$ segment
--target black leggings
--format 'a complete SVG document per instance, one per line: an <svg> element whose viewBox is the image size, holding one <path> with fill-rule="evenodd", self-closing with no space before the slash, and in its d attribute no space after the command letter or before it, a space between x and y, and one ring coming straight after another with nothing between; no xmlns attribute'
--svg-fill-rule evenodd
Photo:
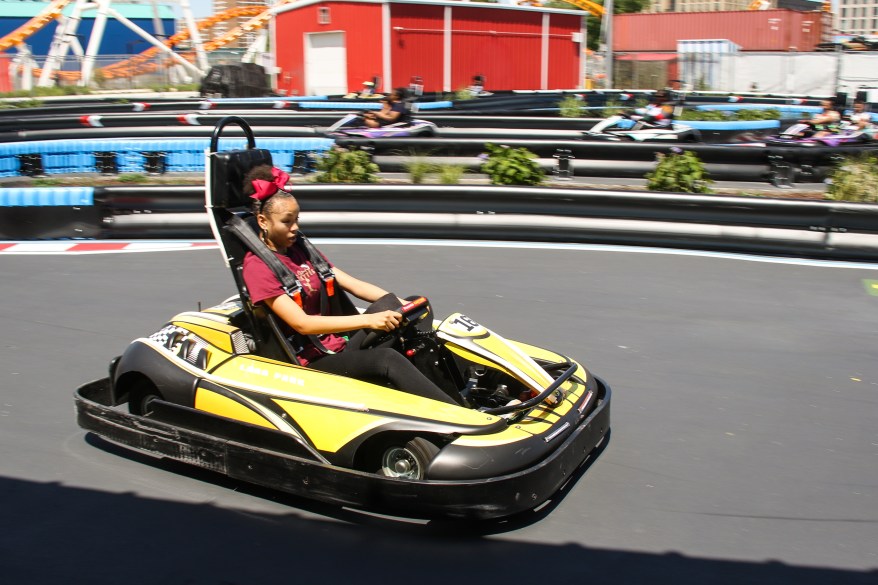
<svg viewBox="0 0 878 585"><path fill-rule="evenodd" d="M368 349L360 349L360 345L367 332L362 330L352 336L344 350L338 353L326 355L308 365L315 370L347 376L382 385L388 383L397 389L431 399L452 404L461 404L429 379L401 353L389 346L390 342ZM373 312L398 309L400 305L395 296L387 295L370 306L366 312Z"/></svg>

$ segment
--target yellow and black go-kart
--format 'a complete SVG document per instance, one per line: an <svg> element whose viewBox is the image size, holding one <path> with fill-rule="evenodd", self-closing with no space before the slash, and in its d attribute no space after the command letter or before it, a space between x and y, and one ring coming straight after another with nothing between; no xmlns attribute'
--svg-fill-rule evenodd
<svg viewBox="0 0 878 585"><path fill-rule="evenodd" d="M363 381L329 374L298 365L293 344L284 336L276 318L261 306L251 305L239 273L245 252L260 243L248 223L247 201L239 191L243 175L256 164L271 164L270 152L256 148L251 128L240 118L228 117L215 127L208 158L207 206L215 232L240 294L212 308L175 315L160 331L133 341L121 356L111 361L109 377L82 386L75 394L79 425L114 442L293 494L345 506L409 517L497 518L532 509L549 499L599 447L609 431L610 388L576 361L552 351L505 339L462 313L435 322L423 297L403 306L404 324L394 335L396 346L441 387L460 397L460 407ZM246 150L216 152L221 130L230 123L241 126L249 142ZM363 344L375 342L370 334Z"/></svg>

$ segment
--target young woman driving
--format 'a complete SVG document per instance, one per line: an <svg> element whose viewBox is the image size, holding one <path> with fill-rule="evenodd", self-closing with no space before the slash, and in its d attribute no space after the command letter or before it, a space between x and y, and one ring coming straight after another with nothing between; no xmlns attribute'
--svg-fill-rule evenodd
<svg viewBox="0 0 878 585"><path fill-rule="evenodd" d="M368 111L364 116L364 122L368 127L375 128L401 122L407 123L411 120L403 100L407 91L403 88L396 88L392 92L388 97L389 108L386 107L379 111Z"/></svg>
<svg viewBox="0 0 878 585"><path fill-rule="evenodd" d="M296 200L284 187L289 177L282 171L263 164L251 170L244 179L244 194L255 199L253 212L258 222L260 239L296 276L302 286L301 305L284 292L277 277L259 257L249 251L244 257L242 275L253 303L263 303L289 327L304 337L303 348L297 356L301 364L317 370L358 378L447 403L459 403L438 387L401 354L390 346L360 349L360 341L366 333L358 331L349 341L339 334L361 329L391 331L399 327L402 316L397 310L404 302L381 288L350 275L333 265L336 286L364 301L375 303L366 313L347 315L321 314L321 290L324 285L304 249L296 244L300 208ZM314 343L308 336L316 336L318 343Z"/></svg>

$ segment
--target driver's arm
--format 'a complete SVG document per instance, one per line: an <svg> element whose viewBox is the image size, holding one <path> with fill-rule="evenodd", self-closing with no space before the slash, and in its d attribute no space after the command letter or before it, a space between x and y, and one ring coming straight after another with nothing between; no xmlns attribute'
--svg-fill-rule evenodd
<svg viewBox="0 0 878 585"><path fill-rule="evenodd" d="M283 294L264 301L269 308L280 318L300 334L307 335L315 335L345 332L365 328L389 331L398 327L402 317L400 313L394 311L338 316L308 315L289 295Z"/></svg>
<svg viewBox="0 0 878 585"><path fill-rule="evenodd" d="M376 301L389 293L377 286L359 279L348 274L337 267L333 266L333 271L335 275L337 283L345 290L361 300L371 303ZM401 301L402 305L407 301Z"/></svg>
<svg viewBox="0 0 878 585"><path fill-rule="evenodd" d="M376 117L377 117L387 122L392 123L396 121L401 115L401 111L391 109L387 112L376 112Z"/></svg>

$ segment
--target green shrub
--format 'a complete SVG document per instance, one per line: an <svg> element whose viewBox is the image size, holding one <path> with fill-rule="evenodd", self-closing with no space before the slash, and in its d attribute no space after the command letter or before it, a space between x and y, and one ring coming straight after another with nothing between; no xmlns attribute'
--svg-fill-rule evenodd
<svg viewBox="0 0 878 585"><path fill-rule="evenodd" d="M607 100L604 108L600 111L600 115L605 118L617 115L623 112L630 111L645 107L649 101L646 98L640 97L632 101L627 101L623 103L619 98L614 97Z"/></svg>
<svg viewBox="0 0 878 585"><path fill-rule="evenodd" d="M146 182L149 180L147 176L139 173L130 173L128 174L120 174L117 179L119 183L141 183Z"/></svg>
<svg viewBox="0 0 878 585"><path fill-rule="evenodd" d="M780 119L781 115L780 109L772 108L765 109L743 109L738 111L736 117L739 120L767 120Z"/></svg>
<svg viewBox="0 0 878 585"><path fill-rule="evenodd" d="M459 184L462 177L466 172L466 165L446 164L444 165L440 165L438 170L440 184L447 185Z"/></svg>
<svg viewBox="0 0 878 585"><path fill-rule="evenodd" d="M405 164L410 176L413 184L419 184L423 183L425 178L431 173L436 171L436 165L423 159L416 159Z"/></svg>
<svg viewBox="0 0 878 585"><path fill-rule="evenodd" d="M34 99L27 99L29 100L17 101L0 102L0 109L34 108L38 108L43 106L44 102L42 100Z"/></svg>
<svg viewBox="0 0 878 585"><path fill-rule="evenodd" d="M780 119L780 111L775 108L769 108L767 109L742 109L735 112L718 110L684 110L678 118L680 121L729 121L742 120L747 121Z"/></svg>
<svg viewBox="0 0 878 585"><path fill-rule="evenodd" d="M709 110L705 111L699 110L685 110L685 108L677 118L678 120L685 121L728 121L733 118L726 112L717 110Z"/></svg>
<svg viewBox="0 0 878 585"><path fill-rule="evenodd" d="M379 171L379 167L373 163L370 154L362 149L351 150L339 147L333 147L322 156L317 164L318 173L314 180L320 183L374 183L378 180L375 174Z"/></svg>
<svg viewBox="0 0 878 585"><path fill-rule="evenodd" d="M646 174L647 188L653 191L699 193L711 193L709 186L712 182L704 168L703 164L694 152L675 149L676 151L666 155L661 153L657 154L657 165L654 171Z"/></svg>
<svg viewBox="0 0 878 585"><path fill-rule="evenodd" d="M462 88L453 93L453 101L462 101L475 99L477 97L467 88Z"/></svg>
<svg viewBox="0 0 878 585"><path fill-rule="evenodd" d="M840 201L867 202L878 203L878 158L868 153L858 155L845 158L830 175L827 198Z"/></svg>
<svg viewBox="0 0 878 585"><path fill-rule="evenodd" d="M487 158L481 168L482 172L488 175L493 185L536 185L542 183L545 173L536 161L536 155L525 148L512 148L502 145L498 146L488 142L485 146L487 154L481 156Z"/></svg>
<svg viewBox="0 0 878 585"><path fill-rule="evenodd" d="M583 112L582 104L583 103L581 99L575 95L567 95L558 104L560 117L573 118L581 117Z"/></svg>
<svg viewBox="0 0 878 585"><path fill-rule="evenodd" d="M38 107L42 103L36 101L36 98L43 97L78 95L87 95L91 93L89 88L71 85L67 86L35 87L30 90L16 90L9 92L0 93L0 98L31 98L30 100L22 101L17 103L13 102L6 102L7 105L14 107Z"/></svg>
<svg viewBox="0 0 878 585"><path fill-rule="evenodd" d="M54 177L41 177L33 180L31 184L34 187L53 187L61 185L62 183L61 179Z"/></svg>

